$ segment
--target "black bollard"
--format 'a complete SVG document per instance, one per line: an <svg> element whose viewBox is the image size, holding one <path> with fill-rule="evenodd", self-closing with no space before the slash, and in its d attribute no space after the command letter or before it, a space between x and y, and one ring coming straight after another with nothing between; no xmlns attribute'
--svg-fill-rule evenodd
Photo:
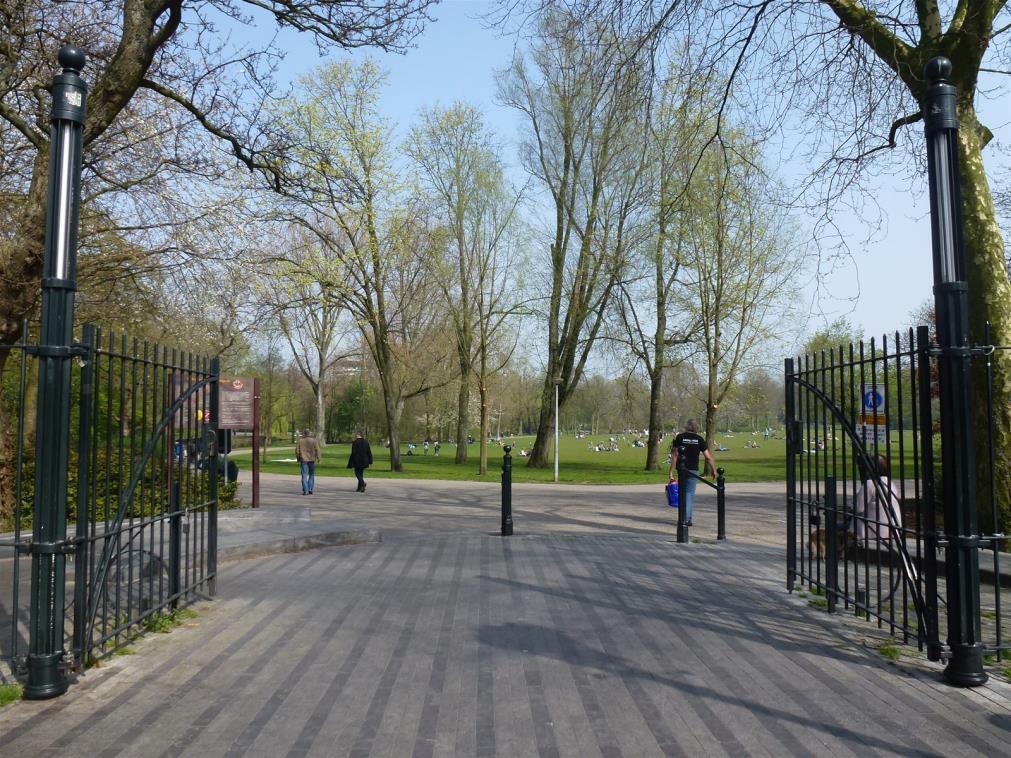
<svg viewBox="0 0 1011 758"><path fill-rule="evenodd" d="M510 451L511 453L512 445L505 445L502 470L501 511L501 532L502 536L509 536L513 534L513 525L511 501L511 477L512 465Z"/></svg>
<svg viewBox="0 0 1011 758"><path fill-rule="evenodd" d="M726 541L726 524L725 501L725 470L722 468L717 468L717 502L718 528L717 541Z"/></svg>
<svg viewBox="0 0 1011 758"><path fill-rule="evenodd" d="M686 501L685 484L687 480L687 475L684 466L684 455L679 455L677 468L678 478L678 500L677 543L686 543L689 541L688 536L688 529L686 519Z"/></svg>

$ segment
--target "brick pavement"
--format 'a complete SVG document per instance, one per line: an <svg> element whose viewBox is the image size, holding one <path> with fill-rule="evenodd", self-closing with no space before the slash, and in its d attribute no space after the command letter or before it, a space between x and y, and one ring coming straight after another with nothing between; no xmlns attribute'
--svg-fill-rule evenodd
<svg viewBox="0 0 1011 758"><path fill-rule="evenodd" d="M218 600L201 608L199 619L169 635L153 635L137 645L137 653L88 672L66 697L41 703L18 703L0 710L0 755L74 753L91 756L614 756L695 755L1007 755L1011 716L1006 685L959 691L940 684L935 674L899 669L857 643L838 622L782 591L782 551L753 537L722 544L675 545L659 506L635 503L635 493L560 491L539 501L533 489L520 498L517 537L500 539L491 500L467 487L417 482L369 499L336 490L313 501L313 509L383 530L383 542L228 563L222 571ZM757 519L763 507L760 496L746 513Z"/></svg>

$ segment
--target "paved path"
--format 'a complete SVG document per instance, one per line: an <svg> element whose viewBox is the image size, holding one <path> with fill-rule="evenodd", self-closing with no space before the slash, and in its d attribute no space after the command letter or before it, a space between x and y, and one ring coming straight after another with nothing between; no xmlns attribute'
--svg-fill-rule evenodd
<svg viewBox="0 0 1011 758"><path fill-rule="evenodd" d="M839 622L782 591L782 551L755 538L720 544L674 544L659 504L637 504L630 490L518 494L517 537L497 537L497 512L474 487L449 483L393 483L383 494L378 479L364 497L321 484L313 498L288 497L281 479L265 483L265 501L287 506L307 502L330 520L340 512L355 524L383 530L383 542L225 563L216 602L201 607L199 619L167 636L154 635L137 645L138 653L87 673L66 697L42 703L18 703L0 710L0 756L67 753L91 756L643 756L666 755L1008 755L1011 715L1006 685L959 691L939 684L936 675L901 671L855 642Z"/></svg>

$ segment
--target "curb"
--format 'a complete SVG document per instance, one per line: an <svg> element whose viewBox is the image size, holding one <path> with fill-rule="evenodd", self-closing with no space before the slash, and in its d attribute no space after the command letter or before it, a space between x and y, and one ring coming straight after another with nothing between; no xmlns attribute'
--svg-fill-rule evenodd
<svg viewBox="0 0 1011 758"><path fill-rule="evenodd" d="M323 533L315 535L266 541L258 543L218 548L218 562L224 562L242 560L280 554L293 553L327 547L352 545L383 542L380 530L353 530Z"/></svg>

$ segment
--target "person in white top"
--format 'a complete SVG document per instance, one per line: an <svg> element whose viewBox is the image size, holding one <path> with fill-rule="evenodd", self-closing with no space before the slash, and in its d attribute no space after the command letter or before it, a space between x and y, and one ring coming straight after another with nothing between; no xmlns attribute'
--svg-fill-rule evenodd
<svg viewBox="0 0 1011 758"><path fill-rule="evenodd" d="M854 503L854 512L856 516L856 535L859 541L867 541L875 537L886 541L892 532L896 538L901 536L902 518L901 502L898 494L891 482L889 464L886 457L879 455L876 460L876 471L872 471L861 489L856 495ZM891 532L890 524L895 526L899 531ZM875 475L879 481L880 486L875 484Z"/></svg>

